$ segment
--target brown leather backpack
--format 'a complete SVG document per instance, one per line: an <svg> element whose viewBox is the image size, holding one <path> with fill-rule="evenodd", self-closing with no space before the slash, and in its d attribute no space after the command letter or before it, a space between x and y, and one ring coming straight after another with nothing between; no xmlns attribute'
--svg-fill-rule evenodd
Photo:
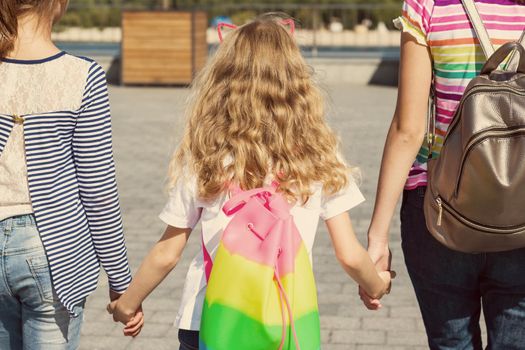
<svg viewBox="0 0 525 350"><path fill-rule="evenodd" d="M451 249L469 253L505 251L525 247L525 50L519 42L507 43L491 54L486 30L483 26L472 1L463 1L486 54L489 58L478 77L474 78L467 87L448 131L439 158L429 160L429 180L424 205L427 227L434 237ZM507 57L519 52L519 62L515 71L497 70Z"/></svg>

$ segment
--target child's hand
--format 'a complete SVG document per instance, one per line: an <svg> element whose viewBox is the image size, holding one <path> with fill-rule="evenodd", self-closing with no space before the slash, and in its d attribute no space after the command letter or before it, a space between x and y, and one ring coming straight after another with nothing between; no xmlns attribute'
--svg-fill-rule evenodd
<svg viewBox="0 0 525 350"><path fill-rule="evenodd" d="M381 303L379 299L373 298L362 288L364 287L359 286L359 296L361 300L368 310L378 310L382 307Z"/></svg>
<svg viewBox="0 0 525 350"><path fill-rule="evenodd" d="M127 311L126 312L120 303L116 300L107 305L107 309L108 313L112 315L115 322L120 322L125 325L124 332L124 336L129 336L136 337L141 331L144 324L144 316L141 305L137 311L133 313Z"/></svg>
<svg viewBox="0 0 525 350"><path fill-rule="evenodd" d="M144 316L143 311L141 306L137 311L135 314L127 324L123 331L125 336L128 336L135 337L139 335L144 325Z"/></svg>
<svg viewBox="0 0 525 350"><path fill-rule="evenodd" d="M142 329L144 325L144 314L142 311L142 306L139 307L138 310L133 313L128 312L124 310L117 300L115 300L108 304L107 309L109 314L113 316L113 321L122 323L127 326L124 329L124 335L127 336L135 337L139 334Z"/></svg>
<svg viewBox="0 0 525 350"><path fill-rule="evenodd" d="M368 294L360 285L359 287L359 292L360 298L367 309L377 311L375 310L379 310L382 306L382 305L379 299L374 298L368 295Z"/></svg>
<svg viewBox="0 0 525 350"><path fill-rule="evenodd" d="M382 295L376 298L369 296L367 292L360 286L359 289L359 294L361 299L366 307L370 310L379 310L382 306L380 300L384 295L390 293L392 280L396 277L396 271L383 271L378 274L383 281L384 283L384 291Z"/></svg>

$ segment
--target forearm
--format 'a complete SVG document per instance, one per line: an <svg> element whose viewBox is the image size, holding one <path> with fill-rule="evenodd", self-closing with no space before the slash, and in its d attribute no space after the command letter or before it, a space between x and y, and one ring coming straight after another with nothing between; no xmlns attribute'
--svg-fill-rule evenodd
<svg viewBox="0 0 525 350"><path fill-rule="evenodd" d="M399 128L395 117L390 129L385 146L379 178L374 211L369 231L369 241L388 244L388 235L390 222L394 214L397 203L402 192L411 167L421 147L424 137L424 131L420 133L413 133L404 131Z"/></svg>
<svg viewBox="0 0 525 350"><path fill-rule="evenodd" d="M349 264L343 264L343 267L347 274L351 276L372 298L380 298L384 295L386 288L384 281L380 278L376 269L371 259L366 251L362 248L355 252L353 259L353 263Z"/></svg>
<svg viewBox="0 0 525 350"><path fill-rule="evenodd" d="M424 140L425 128L428 110L428 101L432 77L432 59L428 47L421 45L408 33L401 33L401 53L398 95L395 115L389 131L384 150L376 197L375 207L369 231L369 246L377 243L384 247L388 245L388 230L398 201L409 173L411 167Z"/></svg>
<svg viewBox="0 0 525 350"><path fill-rule="evenodd" d="M191 228L179 228L168 226L160 240L155 245L144 260L129 287L122 297L119 300L118 304L120 310L130 318L145 299L164 279L178 263L191 232Z"/></svg>
<svg viewBox="0 0 525 350"><path fill-rule="evenodd" d="M86 211L86 215L89 223L91 235L96 254L100 262L108 277L110 288L115 291L120 293L126 290L131 280L131 274L128 263L127 254L127 250L124 242L123 227L118 197L116 193L116 184L114 184L111 192L115 194L110 196L91 197L82 192L81 195Z"/></svg>
<svg viewBox="0 0 525 350"><path fill-rule="evenodd" d="M119 306L126 314L131 315L135 312L151 292L159 285L178 263L179 258L174 258L165 252L160 242L153 247L143 262L126 292L119 300Z"/></svg>

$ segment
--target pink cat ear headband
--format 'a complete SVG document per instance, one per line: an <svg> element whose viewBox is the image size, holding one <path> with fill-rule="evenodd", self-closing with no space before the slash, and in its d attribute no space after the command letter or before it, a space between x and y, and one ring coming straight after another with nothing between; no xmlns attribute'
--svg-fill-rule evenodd
<svg viewBox="0 0 525 350"><path fill-rule="evenodd" d="M217 24L217 29L220 42L223 42L223 34L222 30L224 26L225 27L234 30L238 28L237 26L229 23L221 22ZM290 31L292 35L295 33L295 23L293 19L286 19L281 21L281 23L285 26L289 27Z"/></svg>

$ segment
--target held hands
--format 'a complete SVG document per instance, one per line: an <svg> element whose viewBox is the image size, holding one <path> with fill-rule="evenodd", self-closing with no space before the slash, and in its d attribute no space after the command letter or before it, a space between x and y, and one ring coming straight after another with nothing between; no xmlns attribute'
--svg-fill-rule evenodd
<svg viewBox="0 0 525 350"><path fill-rule="evenodd" d="M396 272L390 270L391 266L392 254L387 244L373 244L371 243L368 248L368 252L375 265L378 272L385 285L384 291L380 297L371 297L360 285L359 290L359 295L365 306L370 310L379 310L382 306L380 300L384 294L389 294L391 289L392 281L396 276Z"/></svg>
<svg viewBox="0 0 525 350"><path fill-rule="evenodd" d="M136 311L131 311L125 307L125 303L119 298L113 298L110 291L110 296L111 302L108 304L107 309L108 313L112 315L115 322L122 322L125 326L123 332L125 336L130 336L135 337L139 335L143 327L144 323L144 316L141 305Z"/></svg>

